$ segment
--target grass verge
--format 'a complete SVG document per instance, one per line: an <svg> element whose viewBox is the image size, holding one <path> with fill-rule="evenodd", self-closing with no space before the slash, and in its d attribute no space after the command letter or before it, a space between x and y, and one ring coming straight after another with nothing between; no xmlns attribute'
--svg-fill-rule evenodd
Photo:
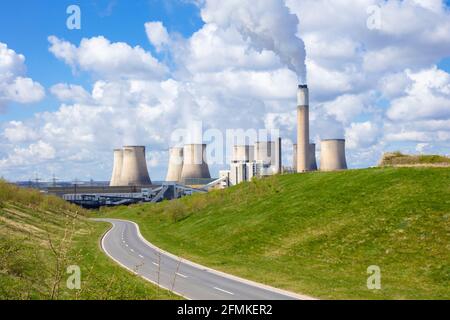
<svg viewBox="0 0 450 320"><path fill-rule="evenodd" d="M101 212L99 216L127 219L138 223L144 236L157 246L198 263L239 276L281 288L322 298L339 299L450 299L450 168L376 168L341 172L278 176L243 184L223 191L215 191L205 195L196 195L175 201L118 208ZM382 290L367 289L367 267L377 265L381 268Z"/></svg>

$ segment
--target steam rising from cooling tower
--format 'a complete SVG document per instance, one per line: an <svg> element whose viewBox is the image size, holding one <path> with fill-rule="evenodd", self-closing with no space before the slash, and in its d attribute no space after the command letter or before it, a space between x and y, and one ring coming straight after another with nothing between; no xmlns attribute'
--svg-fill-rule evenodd
<svg viewBox="0 0 450 320"><path fill-rule="evenodd" d="M181 177L183 165L183 148L181 147L174 147L169 149L169 163L168 170L166 178L166 181L175 182L179 182L181 181Z"/></svg>
<svg viewBox="0 0 450 320"><path fill-rule="evenodd" d="M297 16L291 13L289 9L283 1L277 0L256 1L252 0L208 0L205 7L202 11L202 17L205 22L209 23L213 23L225 29L230 28L235 28L242 36L245 40L249 40L250 45L257 51L268 50L272 51L277 54L283 64L296 73L301 83L306 83L306 75L305 58L306 54L303 40L297 37L299 21Z"/></svg>
<svg viewBox="0 0 450 320"><path fill-rule="evenodd" d="M142 186L151 185L151 180L149 176L145 156L145 146L125 146L123 149L114 151L114 165L112 177L110 184L110 186Z"/></svg>
<svg viewBox="0 0 450 320"><path fill-rule="evenodd" d="M211 178L208 165L206 161L206 144L186 144L183 149L183 156L184 160L181 175L181 180L184 181L187 179L209 179Z"/></svg>

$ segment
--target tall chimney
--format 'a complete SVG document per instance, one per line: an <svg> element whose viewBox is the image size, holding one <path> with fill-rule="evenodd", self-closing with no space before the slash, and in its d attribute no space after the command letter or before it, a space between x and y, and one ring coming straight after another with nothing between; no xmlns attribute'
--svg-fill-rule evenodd
<svg viewBox="0 0 450 320"><path fill-rule="evenodd" d="M309 167L309 91L307 85L299 85L297 95L297 161L297 171L299 173L308 171Z"/></svg>

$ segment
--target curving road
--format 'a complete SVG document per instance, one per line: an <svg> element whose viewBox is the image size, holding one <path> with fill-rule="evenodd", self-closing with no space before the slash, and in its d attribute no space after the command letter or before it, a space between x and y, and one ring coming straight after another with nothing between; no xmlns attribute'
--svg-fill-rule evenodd
<svg viewBox="0 0 450 320"><path fill-rule="evenodd" d="M149 281L188 299L203 300L270 300L311 299L311 297L299 295L246 280L216 271L177 257L158 248L151 244L142 237L137 224L129 221L110 219L94 219L98 221L109 222L114 226L103 236L101 243L102 248L110 258L129 270Z"/></svg>

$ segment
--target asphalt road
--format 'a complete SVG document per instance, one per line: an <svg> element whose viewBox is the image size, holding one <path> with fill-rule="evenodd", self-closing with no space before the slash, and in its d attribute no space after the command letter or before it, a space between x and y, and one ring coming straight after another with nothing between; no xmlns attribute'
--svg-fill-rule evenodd
<svg viewBox="0 0 450 320"><path fill-rule="evenodd" d="M133 222L111 219L97 219L97 221L105 221L110 223L114 226L105 234L102 240L102 247L106 254L119 264L149 281L186 298L197 300L277 300L310 299L310 297L299 295L248 281L207 268L177 257L158 248L146 241L142 236L137 225Z"/></svg>

